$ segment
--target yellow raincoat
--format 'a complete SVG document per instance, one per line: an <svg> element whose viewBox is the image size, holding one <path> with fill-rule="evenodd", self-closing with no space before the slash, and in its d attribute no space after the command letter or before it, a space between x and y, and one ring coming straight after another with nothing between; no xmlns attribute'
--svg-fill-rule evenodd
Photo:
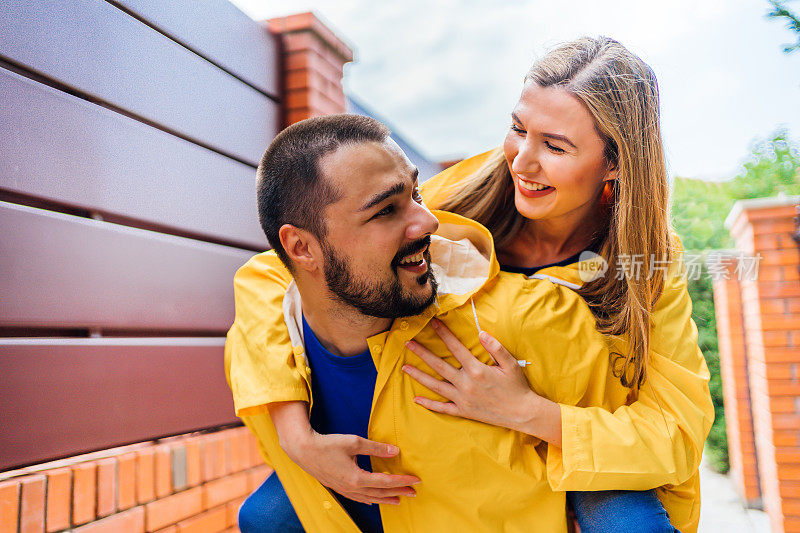
<svg viewBox="0 0 800 533"><path fill-rule="evenodd" d="M674 526L685 532L696 531L699 514L698 467L703 444L713 418L706 365L698 349L685 278L671 274L656 310L649 378L635 403L609 369L611 353L625 353L625 339L609 339L596 331L591 311L573 289L581 284L577 264L540 270L533 278L499 271L489 231L478 224L453 214L437 212L441 224L431 248L434 271L441 284L437 303L418 316L395 320L391 330L367 339L378 371L368 435L370 439L397 445L402 453L395 459L372 458L373 471L414 474L422 479L415 498L401 498L400 506L380 506L385 531L437 531L459 527L466 531L567 531L564 490L647 489L656 487ZM265 406L272 401L310 401L310 370L303 354L299 294L290 277L274 253L266 252L251 259L235 276L236 317L227 339L225 352L226 372L238 414L258 439L264 459L275 468L305 528L310 531L358 531L332 494L290 460L281 449ZM448 352L428 323L432 316L439 317L478 358L488 364L490 359L478 341L478 325L490 332L518 358L531 362L523 368L534 391L561 404L564 448L549 447L530 436L502 428L431 412L412 402L416 394L440 399L399 370L407 362L427 370L427 366L404 344L413 337L441 355ZM442 174L440 178L460 179L485 153Z"/></svg>

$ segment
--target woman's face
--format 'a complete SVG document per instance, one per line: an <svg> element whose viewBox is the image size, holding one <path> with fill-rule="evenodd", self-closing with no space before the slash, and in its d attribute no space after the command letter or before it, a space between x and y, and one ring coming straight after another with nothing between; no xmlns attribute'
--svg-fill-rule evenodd
<svg viewBox="0 0 800 533"><path fill-rule="evenodd" d="M616 178L616 170L611 170L604 156L604 143L597 131L592 116L579 100L560 87L541 87L533 82L526 82L519 101L512 112L512 124L504 143L504 152L514 183L516 208L525 218L537 220L562 217L582 219L591 215L606 180Z"/></svg>

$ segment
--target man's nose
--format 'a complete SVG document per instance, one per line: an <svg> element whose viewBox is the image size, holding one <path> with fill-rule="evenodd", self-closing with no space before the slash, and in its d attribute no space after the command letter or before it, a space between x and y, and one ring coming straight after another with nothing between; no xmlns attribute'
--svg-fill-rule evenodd
<svg viewBox="0 0 800 533"><path fill-rule="evenodd" d="M435 233L438 228L439 224L438 220L424 204L419 204L415 203L412 207L412 219L406 230L406 238L409 240L416 240L431 234Z"/></svg>

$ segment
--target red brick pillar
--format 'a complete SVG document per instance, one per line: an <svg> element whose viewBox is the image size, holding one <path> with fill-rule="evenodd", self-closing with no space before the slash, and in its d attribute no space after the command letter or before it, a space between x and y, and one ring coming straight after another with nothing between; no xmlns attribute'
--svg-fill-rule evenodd
<svg viewBox="0 0 800 533"><path fill-rule="evenodd" d="M800 273L800 253L790 235L796 230L793 218L800 197L747 200L737 202L726 222L736 242L737 249L744 255L761 255L757 279L745 275L741 279L742 305L755 439L762 499L775 532L800 532Z"/></svg>
<svg viewBox="0 0 800 533"><path fill-rule="evenodd" d="M279 35L283 50L283 82L284 126L315 116L345 112L345 99L342 86L343 66L353 60L353 51L312 13L308 12L268 20L270 31Z"/></svg>
<svg viewBox="0 0 800 533"><path fill-rule="evenodd" d="M740 496L748 507L761 507L761 501L751 408L743 318L742 313L741 289L738 277L739 268L736 253L709 256L709 261L714 260L713 270L718 274L715 278L713 284L720 364L722 380L730 465L730 474L735 483Z"/></svg>

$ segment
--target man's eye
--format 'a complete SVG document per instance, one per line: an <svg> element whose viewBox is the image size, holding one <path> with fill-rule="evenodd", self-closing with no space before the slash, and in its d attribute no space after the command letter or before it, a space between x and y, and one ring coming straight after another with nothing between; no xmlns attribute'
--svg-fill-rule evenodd
<svg viewBox="0 0 800 533"><path fill-rule="evenodd" d="M374 214L372 218L374 218L386 216L390 214L394 211L394 204L390 204L385 207L376 213Z"/></svg>
<svg viewBox="0 0 800 533"><path fill-rule="evenodd" d="M515 124L513 122L511 125L511 130L515 132L520 134L524 134L527 133L527 132Z"/></svg>
<svg viewBox="0 0 800 533"><path fill-rule="evenodd" d="M545 141L545 145L552 151L556 153L563 153L567 152L565 150L554 145L553 145L547 141Z"/></svg>

